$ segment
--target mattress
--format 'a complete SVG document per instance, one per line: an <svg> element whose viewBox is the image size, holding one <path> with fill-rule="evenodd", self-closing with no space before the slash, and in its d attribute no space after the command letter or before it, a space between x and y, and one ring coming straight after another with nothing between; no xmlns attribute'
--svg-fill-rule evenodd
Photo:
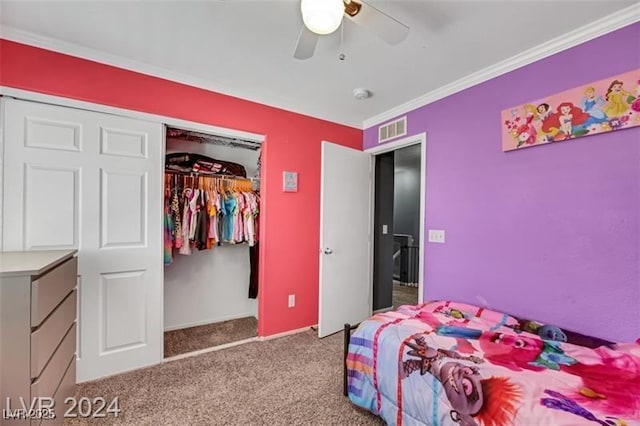
<svg viewBox="0 0 640 426"><path fill-rule="evenodd" d="M402 306L398 310L377 314L360 324L351 337L346 360L348 395L351 402L380 416L390 425L472 425L485 426L520 425L640 425L640 347L638 343L585 346L543 338L526 330L521 319L496 311L466 304L447 301L438 301L415 306Z"/></svg>

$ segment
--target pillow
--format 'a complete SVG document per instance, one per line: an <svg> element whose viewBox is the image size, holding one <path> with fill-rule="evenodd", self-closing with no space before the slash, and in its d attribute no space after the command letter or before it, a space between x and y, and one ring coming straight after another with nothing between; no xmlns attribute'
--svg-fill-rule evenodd
<svg viewBox="0 0 640 426"><path fill-rule="evenodd" d="M507 314L486 308L460 302L448 301L433 301L425 304L422 308L432 312L442 314L457 320L472 320L476 318L480 319L484 322L492 327L496 327L504 326L515 327L518 323L518 319Z"/></svg>

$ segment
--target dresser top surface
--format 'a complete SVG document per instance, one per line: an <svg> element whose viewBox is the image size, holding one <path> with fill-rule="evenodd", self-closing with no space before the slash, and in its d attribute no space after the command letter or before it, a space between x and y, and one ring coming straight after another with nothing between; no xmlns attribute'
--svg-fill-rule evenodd
<svg viewBox="0 0 640 426"><path fill-rule="evenodd" d="M39 275L72 257L78 251L74 249L70 250L25 251L0 252L0 277L29 276Z"/></svg>

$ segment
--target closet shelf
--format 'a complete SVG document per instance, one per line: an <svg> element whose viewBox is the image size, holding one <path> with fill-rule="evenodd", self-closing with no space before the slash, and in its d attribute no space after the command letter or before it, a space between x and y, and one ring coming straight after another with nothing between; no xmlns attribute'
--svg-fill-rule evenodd
<svg viewBox="0 0 640 426"><path fill-rule="evenodd" d="M256 151L261 149L261 141L253 140L248 140L204 133L190 130L167 127L167 137L172 139L190 142L194 142L206 144L210 144L238 148L242 148Z"/></svg>

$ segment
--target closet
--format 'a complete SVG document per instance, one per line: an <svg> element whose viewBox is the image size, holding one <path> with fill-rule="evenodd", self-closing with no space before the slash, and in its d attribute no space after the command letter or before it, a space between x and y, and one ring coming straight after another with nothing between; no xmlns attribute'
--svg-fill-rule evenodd
<svg viewBox="0 0 640 426"><path fill-rule="evenodd" d="M259 188L260 142L227 137L188 130L168 127L166 131L166 145L164 185L164 354L166 358L257 337L258 308L257 288L259 233Z"/></svg>
<svg viewBox="0 0 640 426"><path fill-rule="evenodd" d="M180 255L176 249L170 266L163 266L163 232L165 183L172 181L191 185L208 182L226 191L244 190L248 181L257 192L261 142L210 135L167 127L157 118L130 111L123 117L117 109L108 113L55 104L15 99L2 96L0 100L0 240L3 251L77 250L77 383L161 363L163 359L163 333L179 333L193 326L217 325L226 342L238 332L228 320L244 319L241 325L250 332L237 338L256 335L258 300L249 297L250 257L257 258L257 250L251 250L248 244L223 243L208 250L194 250L191 255ZM176 169L169 179L164 172L166 155L179 152L193 153L228 162L225 176L204 176L204 171L183 174ZM237 180L227 174L236 170L231 162L242 166L248 179ZM204 335L197 336L197 348L220 344ZM255 135L220 129L226 134L251 139ZM214 127L193 123L201 132L218 131ZM187 352L195 348L183 348L178 351ZM64 101L75 107L75 101ZM176 120L181 126L189 123Z"/></svg>

